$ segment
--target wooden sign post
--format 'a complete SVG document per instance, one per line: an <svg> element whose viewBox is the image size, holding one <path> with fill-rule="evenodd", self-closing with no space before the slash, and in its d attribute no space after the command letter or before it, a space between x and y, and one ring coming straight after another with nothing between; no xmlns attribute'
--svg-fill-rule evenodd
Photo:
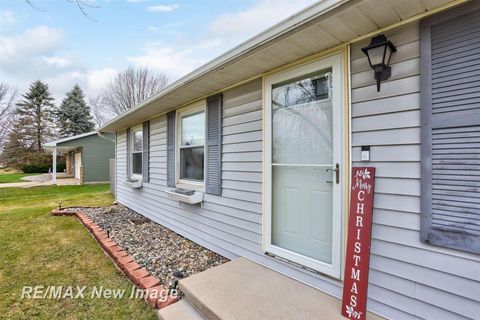
<svg viewBox="0 0 480 320"><path fill-rule="evenodd" d="M371 235L373 204L375 168L371 167L352 167L352 176L350 210L348 226L348 234L346 254L346 260L344 280L342 308L342 315L350 319L354 319L361 320L366 319L366 311L368 280Z"/></svg>

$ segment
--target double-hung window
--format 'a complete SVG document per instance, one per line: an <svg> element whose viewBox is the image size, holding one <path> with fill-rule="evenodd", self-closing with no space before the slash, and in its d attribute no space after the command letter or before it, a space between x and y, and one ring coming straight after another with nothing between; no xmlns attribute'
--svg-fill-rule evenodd
<svg viewBox="0 0 480 320"><path fill-rule="evenodd" d="M222 114L223 94L217 94L195 104L167 113L167 148L166 152L167 158L166 178L168 187L180 187L204 192L220 196L222 191L221 163L222 141Z"/></svg>
<svg viewBox="0 0 480 320"><path fill-rule="evenodd" d="M202 103L202 106L182 112L178 112L178 135L179 139L178 144L178 171L179 183L184 183L203 184L204 180L205 146L205 108Z"/></svg>
<svg viewBox="0 0 480 320"><path fill-rule="evenodd" d="M143 155L143 130L142 126L133 128L131 135L131 142L130 140L131 148L131 177L137 179L142 179Z"/></svg>

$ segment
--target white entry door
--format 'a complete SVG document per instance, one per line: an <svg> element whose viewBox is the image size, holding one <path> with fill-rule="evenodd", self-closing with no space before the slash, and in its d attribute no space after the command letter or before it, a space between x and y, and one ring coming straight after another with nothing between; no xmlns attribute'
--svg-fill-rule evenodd
<svg viewBox="0 0 480 320"><path fill-rule="evenodd" d="M80 179L80 177L81 173L80 168L82 164L81 163L81 153L75 153L74 165L75 169L75 177L76 179Z"/></svg>
<svg viewBox="0 0 480 320"><path fill-rule="evenodd" d="M338 54L313 63L277 74L266 79L266 180L267 187L266 198L266 225L265 248L267 252L338 278L340 273L342 187L341 182L343 139L342 113L343 103L343 78L341 54Z"/></svg>

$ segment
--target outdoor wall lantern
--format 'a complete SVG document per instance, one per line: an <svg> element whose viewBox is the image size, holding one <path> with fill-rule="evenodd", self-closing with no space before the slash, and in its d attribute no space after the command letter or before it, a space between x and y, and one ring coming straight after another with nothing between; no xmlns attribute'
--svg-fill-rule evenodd
<svg viewBox="0 0 480 320"><path fill-rule="evenodd" d="M385 35L381 34L372 38L369 45L361 49L368 58L370 66L375 72L374 77L377 82L377 92L381 91L380 90L380 85L381 81L387 80L391 75L391 68L389 65L390 59L393 52L396 52L396 48L393 43L386 38Z"/></svg>

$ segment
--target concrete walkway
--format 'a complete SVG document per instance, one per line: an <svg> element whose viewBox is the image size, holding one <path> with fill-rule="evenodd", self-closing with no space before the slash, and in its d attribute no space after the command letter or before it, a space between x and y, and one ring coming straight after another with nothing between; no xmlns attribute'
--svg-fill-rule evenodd
<svg viewBox="0 0 480 320"><path fill-rule="evenodd" d="M50 176L47 174L39 176L24 177L22 180L30 180L30 181L10 183L4 183L0 184L0 188L28 188L42 186L51 186L52 182ZM80 180L73 178L57 178L56 185L80 185ZM37 178L42 176L43 178ZM45 175L47 179L44 178ZM31 179L24 179L29 178Z"/></svg>
<svg viewBox="0 0 480 320"><path fill-rule="evenodd" d="M51 178L50 174L39 174L41 175L36 175L28 176L21 178L21 180L31 182L41 182L51 180Z"/></svg>
<svg viewBox="0 0 480 320"><path fill-rule="evenodd" d="M2 183L0 184L0 188L15 188L13 187L19 188L17 187L24 188L30 187L40 184L37 182L17 182L13 183Z"/></svg>

